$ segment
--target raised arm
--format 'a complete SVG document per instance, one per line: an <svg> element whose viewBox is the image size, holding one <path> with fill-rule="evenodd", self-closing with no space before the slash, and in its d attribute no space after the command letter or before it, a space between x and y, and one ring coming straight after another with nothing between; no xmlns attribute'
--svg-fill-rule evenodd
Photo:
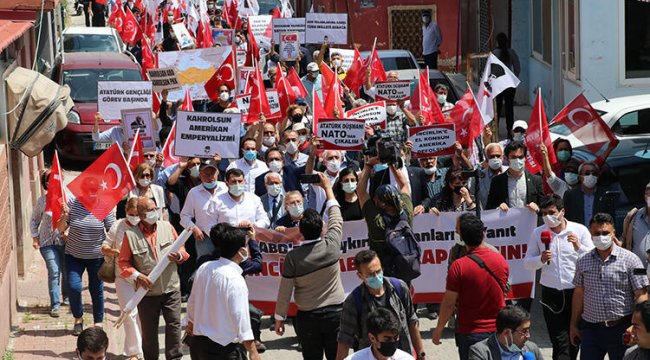
<svg viewBox="0 0 650 360"><path fill-rule="evenodd" d="M371 174L372 166L378 163L378 157L371 157L373 158L366 157L364 162L364 166L360 174L359 183L357 187L357 195L362 209L369 198L368 187L369 181Z"/></svg>
<svg viewBox="0 0 650 360"><path fill-rule="evenodd" d="M306 165L305 170L305 174L312 174L314 170L317 156L317 151L319 143L317 136L313 135L310 140L310 151Z"/></svg>
<svg viewBox="0 0 650 360"><path fill-rule="evenodd" d="M389 168L394 177L395 177L397 185L401 193L407 195L411 196L411 190L409 184L406 177L402 171L396 168L395 164L390 164Z"/></svg>

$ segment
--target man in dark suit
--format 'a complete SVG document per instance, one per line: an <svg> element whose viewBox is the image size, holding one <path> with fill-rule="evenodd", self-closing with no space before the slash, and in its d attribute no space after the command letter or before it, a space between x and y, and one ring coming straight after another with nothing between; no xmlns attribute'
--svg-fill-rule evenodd
<svg viewBox="0 0 650 360"><path fill-rule="evenodd" d="M494 177L491 182L487 202L486 209L494 209L499 208L505 212L510 208L516 208L527 207L531 210L537 213L539 209L538 205L544 195L541 177L528 173L525 169L525 165L527 150L523 142L514 141L507 145L504 152L509 161L510 166L507 171Z"/></svg>
<svg viewBox="0 0 650 360"><path fill-rule="evenodd" d="M268 192L267 191L264 178L267 173L272 172L279 173L282 177L282 182L285 192L292 191L300 191L302 194L302 188L299 181L300 175L305 173L305 166L299 167L291 165L285 165L282 152L277 148L269 148L265 154L265 161L270 170L267 172L262 174L255 179L255 194L260 197Z"/></svg>
<svg viewBox="0 0 650 360"><path fill-rule="evenodd" d="M496 320L496 324L497 332L486 339L475 344L470 347L469 360L495 360L515 358L520 358L524 353L523 359L533 358L537 360L543 360L543 357L537 345L529 340L531 323L530 314L525 310L516 306L508 305L499 311Z"/></svg>
<svg viewBox="0 0 650 360"><path fill-rule="evenodd" d="M591 219L592 215L601 212L610 212L606 205L606 201L603 201L606 189L597 185L599 173L599 168L595 163L589 162L584 162L578 167L579 180L579 184L576 188L568 190L564 193L565 217L567 220L579 223L588 226Z"/></svg>

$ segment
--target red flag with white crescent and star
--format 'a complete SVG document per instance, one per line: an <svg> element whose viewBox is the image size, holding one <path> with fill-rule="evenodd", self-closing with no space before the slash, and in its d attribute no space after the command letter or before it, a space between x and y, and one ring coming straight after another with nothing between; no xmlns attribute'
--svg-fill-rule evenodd
<svg viewBox="0 0 650 360"><path fill-rule="evenodd" d="M234 90L236 78L237 70L236 51L233 49L221 65L215 72L209 80L205 83L204 87L207 94L211 100L216 101L219 99L219 92L218 90L221 85L226 85L230 90Z"/></svg>
<svg viewBox="0 0 650 360"><path fill-rule="evenodd" d="M140 133L140 129L138 129L134 137L132 147L127 161L132 172L133 173L138 165L145 162L143 145Z"/></svg>
<svg viewBox="0 0 650 360"><path fill-rule="evenodd" d="M535 174L543 170L543 165L544 157L540 149L539 145L543 143L547 149L547 155L551 165L555 164L557 161L549 131L547 120L541 95L541 88L538 88L538 92L525 135L525 143L528 150L526 158L526 166L528 171Z"/></svg>
<svg viewBox="0 0 650 360"><path fill-rule="evenodd" d="M117 144L114 144L107 150L84 171L67 186L70 191L88 211L92 213L98 220L102 221L115 207L135 186L135 182L120 148Z"/></svg>
<svg viewBox="0 0 650 360"><path fill-rule="evenodd" d="M481 113L472 92L469 88L464 95L457 101L455 106L450 111L450 119L447 121L455 123L456 139L465 148L472 148L475 137L479 136L482 128L482 120Z"/></svg>
<svg viewBox="0 0 650 360"><path fill-rule="evenodd" d="M51 172L48 181L47 186L46 205L45 210L52 212L52 229L54 230L59 219L62 213L63 204L67 203L63 182L63 176L58 157L58 152L55 150L54 156L52 162Z"/></svg>
<svg viewBox="0 0 650 360"><path fill-rule="evenodd" d="M167 168L168 167L178 163L180 159L174 155L175 151L175 142L176 122L174 122L172 126L171 130L168 135L163 146L162 153L164 158L163 163L163 167Z"/></svg>

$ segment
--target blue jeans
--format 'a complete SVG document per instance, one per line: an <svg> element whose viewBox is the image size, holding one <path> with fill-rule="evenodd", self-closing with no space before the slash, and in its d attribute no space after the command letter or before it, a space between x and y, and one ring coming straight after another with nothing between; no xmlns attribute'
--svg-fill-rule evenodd
<svg viewBox="0 0 650 360"><path fill-rule="evenodd" d="M48 286L51 308L60 308L60 302L59 289L61 286L61 292L64 298L67 298L69 294L69 288L67 280L67 275L65 270L64 251L64 247L59 245L50 245L39 249L42 256L45 262L48 273Z"/></svg>
<svg viewBox="0 0 650 360"><path fill-rule="evenodd" d="M469 348L473 345L489 337L495 333L493 332L483 332L481 333L477 333L465 334L455 333L455 341L458 348L459 356L460 360L468 360L469 356Z"/></svg>
<svg viewBox="0 0 650 360"><path fill-rule="evenodd" d="M70 289L70 305L73 316L77 319L83 317L83 305L81 292L83 288L82 281L82 277L85 270L87 270L88 274L89 289L91 296L93 308L93 317L95 323L103 322L104 316L104 304L103 283L98 277L98 271L104 260L103 257L98 259L80 259L66 253L66 267Z"/></svg>
<svg viewBox="0 0 650 360"><path fill-rule="evenodd" d="M630 319L615 326L609 327L602 325L595 324L582 321L581 334L580 359L593 360L603 359L607 353L610 360L622 360L627 347L623 343L622 337L626 330L630 325Z"/></svg>

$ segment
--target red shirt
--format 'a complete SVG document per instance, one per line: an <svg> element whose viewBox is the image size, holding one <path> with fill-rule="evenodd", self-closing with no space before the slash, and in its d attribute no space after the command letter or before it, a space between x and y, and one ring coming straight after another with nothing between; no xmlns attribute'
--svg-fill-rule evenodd
<svg viewBox="0 0 650 360"><path fill-rule="evenodd" d="M466 334L496 331L496 318L498 311L506 305L502 289L493 277L484 269L480 268L478 264L465 255L452 263L447 276L446 289L458 293L457 306L457 322L456 333ZM499 278L502 286L507 283L509 275L509 267L502 255L485 247L480 247L470 251L485 262L486 266Z"/></svg>

